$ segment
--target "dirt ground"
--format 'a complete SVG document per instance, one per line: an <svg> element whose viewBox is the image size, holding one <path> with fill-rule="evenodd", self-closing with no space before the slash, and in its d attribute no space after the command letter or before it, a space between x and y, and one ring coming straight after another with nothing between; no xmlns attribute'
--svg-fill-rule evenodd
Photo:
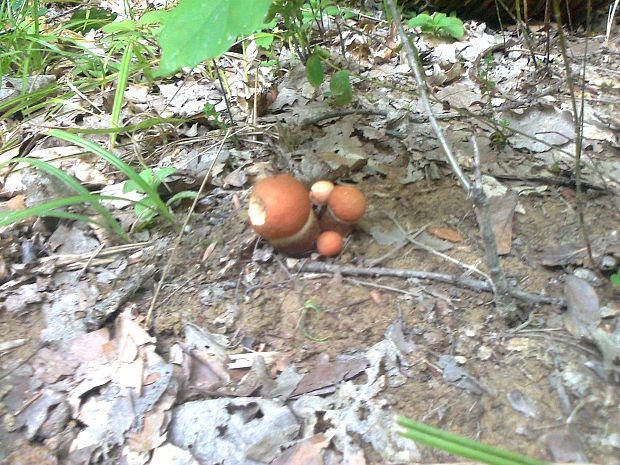
<svg viewBox="0 0 620 465"><path fill-rule="evenodd" d="M376 177L358 184L368 200L368 213L339 257L290 259L275 253L265 241L257 241L246 219L247 190L217 196L210 209L221 213L215 217L207 208L198 214L178 249L165 290L168 297L156 308L153 324L159 352L165 355L172 344L182 338L186 322L232 337L241 352L247 349L282 352L303 373L311 370L326 353L331 360L343 354L355 355L383 339L387 328L400 318L405 336L416 344L408 356L407 383L384 391L380 398L395 412L447 430L541 459L552 460L547 444L551 433L561 433L559 441L578 441L590 461L601 464L620 463L617 449L601 442L620 422L618 385L600 367L601 357L596 347L570 335L563 322L565 309L550 305L519 304L519 319L508 324L496 315L491 294L421 279L403 279L386 276L360 277L335 274L296 272L295 265L309 260L361 268L373 266L454 274L463 273L463 269L408 243L394 253L395 245L379 246L368 231L373 225L387 230L394 229L393 217L406 232L428 227L446 227L459 232L463 239L446 253L464 264L475 264L484 271L480 237L472 210L456 182L451 179L397 186ZM539 255L559 243L579 243L580 233L574 199L565 195L565 188L552 186L543 193L518 198L525 213L514 216L512 252L500 260L511 282L527 292L562 297L567 268L542 267ZM35 311L16 318L5 311L1 316L2 333L15 338L25 337L28 343L12 353L15 360L23 359L38 349L38 340L27 335L40 333L43 321ZM587 197L586 218L592 237L604 236L617 229L619 216L609 195L594 194ZM473 388L463 389L443 381L437 361L440 354L454 355L475 381ZM618 293L608 285L598 289L601 300L617 311L602 324L612 330L617 325ZM568 394L569 405L563 405L552 378L575 376L576 380ZM449 454L422 447L423 463L441 463L453 460ZM529 416L510 406L509 395L528 398ZM146 308L153 296L147 284L133 300L139 308ZM303 307L308 300L321 309L319 318ZM217 245L208 259L202 260L206 245L215 241ZM367 462L380 464L380 457L368 449ZM157 266L166 266L162 255Z"/></svg>
<svg viewBox="0 0 620 465"><path fill-rule="evenodd" d="M323 353L333 358L342 353L353 354L380 341L386 330L400 315L406 334L418 347L410 356L410 371L408 383L384 392L385 400L396 412L466 436L475 431L479 440L543 459L551 459L543 438L549 433L567 430L563 415L571 414L570 430L581 440L589 458L596 463L615 463L620 457L615 450L600 444L600 438L620 422L618 387L597 376L590 377L572 412L563 412L557 393L550 385L549 379L560 374L561 367L580 366L596 357L596 349L571 337L563 327L563 309L547 305L520 305L522 318L509 326L495 314L491 296L424 280L407 280L384 277L363 278L301 273L286 269L284 256L266 264L252 261L252 232L244 220L244 207L235 212L231 202L226 202L218 207L230 211L230 217L208 231L206 237L220 237L222 244L202 267L197 259L203 228L195 228L201 235L188 234L177 262L202 270L158 311L154 328L163 340L173 341L182 334L182 322L190 320L215 332L238 331L237 338L248 338L257 347L285 352L302 370L311 368ZM394 226L382 212L391 211L406 231L428 225L453 227L464 237L450 255L463 263L474 264L482 254L478 230L470 207L457 184L449 179L423 187L415 185L402 189L374 179L359 185L368 197L369 211L364 224ZM511 281L527 292L562 296L564 270L546 268L539 263L538 254L560 242L579 242L579 226L574 213L574 204L562 197L561 188L551 188L543 194L519 198L527 214L514 217L515 250L501 261ZM459 274L458 268L427 252L407 246L395 257L386 259L380 264L385 267ZM462 363L484 388L484 394L475 394L444 383L435 362L438 354L451 354L462 357ZM352 235L342 255L328 262L361 266L391 251L391 247L380 247L361 229ZM619 216L608 196L589 197L586 216L593 236L604 235L617 228ZM515 390L530 398L538 406L532 418L512 409L507 396ZM207 305L200 303L199 290L227 282L232 286ZM310 300L323 310L318 321L308 313L302 323L303 303ZM449 455L427 449L424 457L429 463L449 461ZM221 259L238 260L219 281L212 278L221 270ZM601 298L618 305L617 294L607 285ZM243 256L235 258L238 242L249 243ZM321 342L314 341L299 329L303 323L310 334ZM617 323L613 317L604 323L612 327ZM184 281L183 273L172 282ZM262 242L256 248L270 247Z"/></svg>
<svg viewBox="0 0 620 465"><path fill-rule="evenodd" d="M456 114L441 120L452 148L461 160L471 158L470 132L479 132L483 174L494 177L516 201L503 211L508 251L499 258L510 285L535 296L560 299L563 305L517 301L518 313L507 320L498 315L491 293L427 278L395 277L394 269L479 280L485 272L484 248L474 210L440 153L427 121L399 125L407 118L376 121L372 113L338 115L309 126L294 118L316 110L333 111L319 96L316 103L283 105L261 120L267 127L254 145L240 138L228 148L235 151L201 200L177 248L175 231L160 222L137 234L144 243L99 262L81 259L72 267L45 268L41 257L55 255L48 241L58 222L19 226L0 237L5 257L14 257L14 279L0 284L0 292L10 295L25 285L36 285L44 299L27 302L24 312L0 311L0 342L23 339L22 345L0 351L0 461L33 444L68 453L69 445L88 424L90 417L65 414L56 431L69 431L68 439L35 430L28 441L24 435L30 424L19 417L47 386L34 374L42 348L64 351L66 347L40 341L49 324L40 306L76 292L72 321L87 321L91 310L150 266L154 269L94 325L80 330L104 328L122 349L120 314L133 313L142 325L163 272L167 271L148 329L154 353L170 363L190 324L228 340L227 355L277 353L281 364L267 370L274 380L293 364L298 373L307 374L328 361L365 355L399 324L409 349L381 362L386 384L373 401L385 412L407 416L445 430L546 461L620 465L620 292L608 281L620 261L620 188L618 134L612 123L595 125L603 133L586 140L587 161L603 170L601 177L587 165L583 198L584 220L597 260L606 255L617 265L597 275L586 262L570 155L573 145L561 149L558 141L548 153L512 133L499 143L491 127L473 129ZM366 155L365 166L327 173L337 183L355 184L366 196L368 210L338 256L330 259L313 254L300 258L285 257L255 235L248 223L247 206L253 180L265 172L287 171L308 183L319 176L307 168L326 146L344 140L340 155L348 150ZM528 131L541 125L539 138L566 135L566 94L554 102L535 103L517 112L514 121ZM446 82L434 88L447 115L458 103L474 111L485 110L481 95ZM411 97L399 88L377 90L368 79L355 89L370 102L408 112ZM597 37L591 63L617 79L619 58ZM500 50L497 56L524 73L510 78L524 88L535 73L530 65L513 64L528 52L516 46L512 51ZM603 94L600 79L588 95L613 116L617 107L600 96L616 100L620 92L615 84ZM33 237L41 242L36 269L21 265L16 258ZM582 336L574 319L588 319L581 308L595 308L598 339ZM420 444L418 463L452 463L460 459ZM54 388L70 392L83 380L63 371L58 362ZM359 438L367 464L389 463L373 446ZM108 395L103 382L80 393L82 404ZM207 389L184 392L184 401L218 396ZM338 426L320 418L310 433L322 434ZM238 185L221 182L226 175L239 171L248 177ZM370 375L363 370L349 381L362 387ZM118 449L97 463L121 463ZM583 42L577 38L570 45L577 56ZM60 401L54 400L42 410L44 418ZM49 458L12 463L58 463ZM231 369L235 383L248 373ZM423 54L431 68L433 46ZM179 393L189 381L179 374ZM333 455L318 463L341 463ZM467 178L473 177L470 162L464 164ZM387 376L393 363L399 376ZM184 212L182 207L175 213L181 224ZM166 412L180 400L172 396ZM163 435L171 419L160 422ZM579 306L575 294L589 301ZM515 91L506 83L505 96ZM575 275L583 287L575 290ZM145 449L148 454L160 444Z"/></svg>

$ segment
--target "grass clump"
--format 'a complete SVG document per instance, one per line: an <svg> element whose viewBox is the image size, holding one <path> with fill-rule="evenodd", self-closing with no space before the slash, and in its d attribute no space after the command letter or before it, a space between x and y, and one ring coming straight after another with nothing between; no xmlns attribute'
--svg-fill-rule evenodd
<svg viewBox="0 0 620 465"><path fill-rule="evenodd" d="M429 426L425 424L414 421L398 415L396 423L404 429L398 431L398 434L404 437L442 450L457 456L468 458L483 463L491 465L549 465L548 463L508 451L483 444L479 442L438 429Z"/></svg>

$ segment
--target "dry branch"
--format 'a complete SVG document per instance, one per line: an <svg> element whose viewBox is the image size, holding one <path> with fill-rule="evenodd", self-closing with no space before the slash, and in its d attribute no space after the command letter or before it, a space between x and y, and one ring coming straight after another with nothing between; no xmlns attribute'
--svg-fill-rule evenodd
<svg viewBox="0 0 620 465"><path fill-rule="evenodd" d="M489 292L493 291L491 284L488 281L468 279L453 275L432 272L428 272L405 269L400 269L377 267L366 267L360 268L352 266L339 266L326 263L316 262L311 262L300 265L296 270L300 272L323 273L340 273L341 275L356 276L371 276L378 277L385 276L402 278L427 279L477 291ZM560 307L565 307L567 302L562 298L528 293L512 287L507 290L511 296L524 302L531 305L542 304L556 305Z"/></svg>

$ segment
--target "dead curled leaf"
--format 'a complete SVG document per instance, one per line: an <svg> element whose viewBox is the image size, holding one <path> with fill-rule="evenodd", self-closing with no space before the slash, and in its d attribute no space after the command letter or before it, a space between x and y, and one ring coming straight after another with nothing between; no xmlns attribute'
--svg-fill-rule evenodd
<svg viewBox="0 0 620 465"><path fill-rule="evenodd" d="M429 233L439 238L455 243L462 243L463 239L462 235L457 231L450 228L443 227L433 228L435 227L430 227L425 230Z"/></svg>
<svg viewBox="0 0 620 465"><path fill-rule="evenodd" d="M321 433L303 440L298 443L294 446L286 450L284 454L277 458L273 463L273 465L312 465L322 463L321 452L324 448L328 446L329 442L325 437L325 435Z"/></svg>
<svg viewBox="0 0 620 465"><path fill-rule="evenodd" d="M25 196L20 194L13 197L6 202L6 207L7 209L12 211L23 210L26 208L25 203Z"/></svg>

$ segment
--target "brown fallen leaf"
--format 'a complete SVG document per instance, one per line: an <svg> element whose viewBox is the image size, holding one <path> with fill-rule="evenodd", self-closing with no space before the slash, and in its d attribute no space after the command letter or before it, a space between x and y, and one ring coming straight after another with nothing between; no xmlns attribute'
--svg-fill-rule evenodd
<svg viewBox="0 0 620 465"><path fill-rule="evenodd" d="M584 280L569 275L566 278L564 289L564 294L567 304L567 310L564 316L565 324L566 328L573 336L581 338L589 338L592 330L599 326L601 318L599 300L598 296L594 288Z"/></svg>
<svg viewBox="0 0 620 465"><path fill-rule="evenodd" d="M496 242L498 255L506 255L510 253L512 241L512 223L514 212L518 202L518 194L514 191L509 190L504 195L491 197L489 199L489 210L491 218L492 227ZM476 216L479 217L479 213L476 208Z"/></svg>
<svg viewBox="0 0 620 465"><path fill-rule="evenodd" d="M371 290L370 292L369 290L369 295L375 304L379 305L382 301L381 293L375 290Z"/></svg>
<svg viewBox="0 0 620 465"><path fill-rule="evenodd" d="M8 210L16 211L20 210L24 210L26 208L25 203L25 196L20 194L13 197L7 201L5 205Z"/></svg>
<svg viewBox="0 0 620 465"><path fill-rule="evenodd" d="M308 393L312 393L316 394L320 390L322 393L335 391L335 386L342 381L351 379L363 372L366 368L368 363L366 359L362 357L357 357L344 361L337 361L333 362L325 361L316 365L313 370L304 376L291 396L293 398Z"/></svg>
<svg viewBox="0 0 620 465"><path fill-rule="evenodd" d="M272 462L272 465L323 465L323 460L321 456L321 451L330 443L323 434L318 434L299 442L294 446L286 450L283 455L282 455Z"/></svg>
<svg viewBox="0 0 620 465"><path fill-rule="evenodd" d="M201 262L203 262L207 260L210 256L214 250L217 244L216 242L212 242L205 250L202 257Z"/></svg>
<svg viewBox="0 0 620 465"><path fill-rule="evenodd" d="M57 352L44 346L37 352L32 361L31 364L38 378L47 383L52 384L59 380L62 376L72 376L79 364L79 362L65 352Z"/></svg>
<svg viewBox="0 0 620 465"><path fill-rule="evenodd" d="M160 377L160 376L159 372L155 372L146 376L146 377L144 380L143 385L146 386L152 384L157 381Z"/></svg>
<svg viewBox="0 0 620 465"><path fill-rule="evenodd" d="M441 227L439 228L434 228L430 227L425 230L429 233L439 238L455 243L462 243L463 239L462 235L457 231L450 228Z"/></svg>

